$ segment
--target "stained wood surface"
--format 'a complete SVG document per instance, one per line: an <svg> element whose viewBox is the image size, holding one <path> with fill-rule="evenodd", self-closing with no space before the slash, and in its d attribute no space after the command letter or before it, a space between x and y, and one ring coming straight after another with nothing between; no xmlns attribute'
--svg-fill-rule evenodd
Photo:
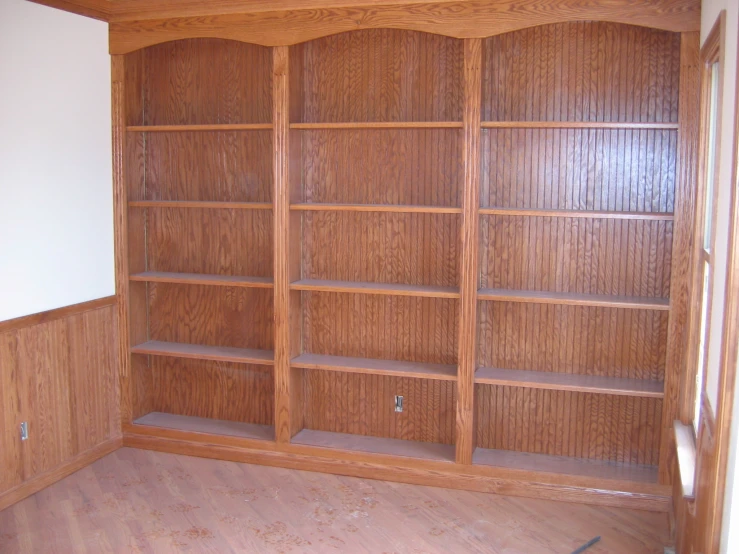
<svg viewBox="0 0 739 554"><path fill-rule="evenodd" d="M421 286L414 285L345 281L310 279L302 279L289 284L292 290L310 291L341 292L360 294L375 294L397 296L408 296L434 298L459 298L459 291L455 287Z"/></svg>
<svg viewBox="0 0 739 554"><path fill-rule="evenodd" d="M200 345L272 350L274 343L273 319L272 314L273 294L269 289L215 287L200 285L185 285L165 283L149 283L149 331L151 340Z"/></svg>
<svg viewBox="0 0 739 554"><path fill-rule="evenodd" d="M576 459L567 457L489 449L477 448L474 453L473 463L478 464L541 471L549 471L559 474L586 475L608 480L623 480L653 483L657 481L657 467L640 465L632 466L594 460Z"/></svg>
<svg viewBox="0 0 739 554"><path fill-rule="evenodd" d="M272 425L274 421L274 381L272 368L261 365L250 365L213 361L152 357L149 368L152 374L151 407L153 412L264 425Z"/></svg>
<svg viewBox="0 0 739 554"><path fill-rule="evenodd" d="M301 211L320 211L375 212L406 213L424 213L447 214L454 214L461 213L461 208L438 206L412 205L382 204L361 204L331 203L320 203L312 202L310 203L297 203L290 206L290 210Z"/></svg>
<svg viewBox="0 0 739 554"><path fill-rule="evenodd" d="M521 370L529 370L662 381L665 370L665 335L669 313L660 311L611 309L590 307L484 302L479 307L479 338L478 361L480 366Z"/></svg>
<svg viewBox="0 0 739 554"><path fill-rule="evenodd" d="M303 349L305 353L418 362L423 363L457 364L457 300L443 299L313 292L303 292L304 321L303 326Z"/></svg>
<svg viewBox="0 0 739 554"><path fill-rule="evenodd" d="M229 286L252 288L273 288L273 282L271 278L267 277L232 276L186 273L160 272L150 271L130 276L131 281L146 282L157 282L200 285Z"/></svg>
<svg viewBox="0 0 739 554"><path fill-rule="evenodd" d="M462 41L436 35L388 29L381 29L334 35L308 42L302 47L304 99L303 123L461 121L462 109Z"/></svg>
<svg viewBox="0 0 739 554"><path fill-rule="evenodd" d="M296 368L346 372L351 373L365 373L371 375L384 375L400 377L414 377L422 379L456 380L456 367L448 364L435 364L375 359L309 354L302 354L291 360L291 366Z"/></svg>
<svg viewBox="0 0 739 554"><path fill-rule="evenodd" d="M304 370L304 384L305 428L311 430L453 445L455 432L456 382L448 381L315 370ZM396 394L404 397L404 411L399 413L394 412Z"/></svg>
<svg viewBox="0 0 739 554"><path fill-rule="evenodd" d="M645 5L623 0L617 2L572 0L560 1L545 10L541 9L541 0L491 2L487 0L475 0L414 5L405 4L382 7L365 6L361 7L267 12L252 14L211 15L204 20L199 17L183 17L171 20L136 21L110 24L110 50L112 54L121 54L162 42L186 38L215 36L272 46L294 44L341 32L372 28L388 28L412 30L464 38L479 38L562 21L584 21L599 20L653 27L675 32L696 31L700 30L700 3L696 0L657 0ZM61 0L46 0L54 3Z"/></svg>
<svg viewBox="0 0 739 554"><path fill-rule="evenodd" d="M272 124L266 123L256 123L252 124L205 124L183 125L131 125L127 126L127 131L132 132L166 132L189 131L231 131L268 130L272 130Z"/></svg>
<svg viewBox="0 0 739 554"><path fill-rule="evenodd" d="M115 329L117 307L108 300L99 306L88 303L35 315L25 320L26 326L16 325L0 333L0 386L3 396L0 417L0 506L5 507L4 494L24 484L56 474L57 478L64 473L64 467L102 444L120 437L120 410L118 400L119 373ZM29 439L22 442L19 435L20 423L28 422Z"/></svg>
<svg viewBox="0 0 739 554"><path fill-rule="evenodd" d="M482 300L488 300L524 303L606 307L611 308L644 309L665 311L669 310L669 300L662 298L636 297L574 293L550 292L501 289L479 289L478 298Z"/></svg>
<svg viewBox="0 0 739 554"><path fill-rule="evenodd" d="M117 296L109 296L90 301L63 307L3 321L0 321L0 333L3 333L50 322L109 306L117 305Z"/></svg>
<svg viewBox="0 0 739 554"><path fill-rule="evenodd" d="M667 514L550 501L542 498L528 499L465 491L458 491L238 463L124 448L31 498L0 513L0 549L9 554L41 550L103 554L117 552L116 544L131 544L145 552L211 549L218 552L301 552L313 554L334 550L384 552L413 537L417 549L434 554L453 551L480 554L503 549L534 554L546 552L570 552L596 534L603 538L593 552L659 552L670 538ZM53 512L46 507L63 505L66 509Z"/></svg>
<svg viewBox="0 0 739 554"><path fill-rule="evenodd" d="M132 347L131 352L135 354L141 354L202 360L237 362L238 363L264 364L271 365L275 362L273 351L219 346L208 346L197 344L189 344L159 341L149 341Z"/></svg>
<svg viewBox="0 0 739 554"><path fill-rule="evenodd" d="M181 430L212 435L221 435L268 441L273 440L274 432L273 427L268 425L261 425L216 419L157 412L152 412L134 421L134 425L139 425Z"/></svg>
<svg viewBox="0 0 739 554"><path fill-rule="evenodd" d="M321 130L301 132L304 201L313 203L354 204L413 205L449 207L461 207L462 175L462 135L459 129L399 129L395 130Z"/></svg>
<svg viewBox="0 0 739 554"><path fill-rule="evenodd" d="M369 437L342 433L335 433L305 429L296 435L293 439L294 444L306 445L323 448L382 454L405 457L450 461L454 461L454 451L452 446L388 438Z"/></svg>
<svg viewBox="0 0 739 554"><path fill-rule="evenodd" d="M617 395L656 398L664 398L663 383L655 381L562 373L525 370L516 370L484 367L476 370L474 383L510 386L528 387L529 388Z"/></svg>
<svg viewBox="0 0 739 554"><path fill-rule="evenodd" d="M503 208L479 208L479 215L518 216L529 216L553 218L605 219L628 220L641 220L674 221L674 213L617 211L601 210L551 209Z"/></svg>
<svg viewBox="0 0 739 554"><path fill-rule="evenodd" d="M144 208L148 207L157 208L175 208L186 209L191 208L214 209L240 209L263 210L271 210L273 207L271 203L261 202L229 202L207 201L166 201L154 200L152 201L145 200L141 201L132 201L128 202L128 207Z"/></svg>
<svg viewBox="0 0 739 554"><path fill-rule="evenodd" d="M657 465L659 460L660 421L662 404L661 399L643 398L489 385L481 385L476 388L477 447L579 458L595 459L630 464Z"/></svg>
<svg viewBox="0 0 739 554"><path fill-rule="evenodd" d="M303 279L350 281L441 287L456 287L458 283L459 259L459 216L452 214L420 214L332 212L304 212L303 217Z"/></svg>

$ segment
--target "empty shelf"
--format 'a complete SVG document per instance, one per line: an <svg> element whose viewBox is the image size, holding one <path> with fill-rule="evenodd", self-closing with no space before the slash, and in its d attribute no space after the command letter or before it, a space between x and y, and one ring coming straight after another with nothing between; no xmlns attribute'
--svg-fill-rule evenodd
<svg viewBox="0 0 739 554"><path fill-rule="evenodd" d="M366 436L304 429L294 436L290 443L300 445L366 453L453 462L455 458L455 447L451 445Z"/></svg>
<svg viewBox="0 0 739 554"><path fill-rule="evenodd" d="M479 215L486 215L521 216L544 217L579 218L594 219L646 220L661 220L670 221L674 220L674 214L667 212L636 212L620 211L561 209L506 208L487 207L489 208L479 208Z"/></svg>
<svg viewBox="0 0 739 554"><path fill-rule="evenodd" d="M477 370L475 376L475 383L497 385L544 389L641 397L664 398L664 386L662 382L635 379L536 371L489 368L482 367Z"/></svg>
<svg viewBox="0 0 739 554"><path fill-rule="evenodd" d="M528 471L544 472L612 480L627 481L654 484L658 484L658 468L654 466L620 464L613 462L575 458L501 450L477 448L473 455L473 464Z"/></svg>
<svg viewBox="0 0 739 554"><path fill-rule="evenodd" d="M172 429L183 431L261 440L274 441L274 428L270 426L189 416L177 415L159 412L152 412L134 421L134 425L139 425Z"/></svg>
<svg viewBox="0 0 739 554"><path fill-rule="evenodd" d="M451 122L447 121L429 122L409 122L331 122L309 123L293 123L289 125L291 129L309 130L326 129L393 129L432 128L463 128L463 122Z"/></svg>
<svg viewBox="0 0 739 554"><path fill-rule="evenodd" d="M270 277L258 277L230 276L203 274L163 272L148 271L130 276L130 281L172 283L198 285L207 285L258 288L273 288L273 279Z"/></svg>
<svg viewBox="0 0 739 554"><path fill-rule="evenodd" d="M421 213L444 214L457 214L461 213L461 208L457 207L434 206L414 205L368 204L346 204L324 203L298 203L296 204L291 204L290 209L298 211L336 211L359 212L378 212L401 213Z"/></svg>
<svg viewBox="0 0 739 554"><path fill-rule="evenodd" d="M236 348L232 347L210 346L160 341L148 341L132 348L131 352L135 354L142 354L183 358L265 365L274 365L274 352L266 350Z"/></svg>
<svg viewBox="0 0 739 554"><path fill-rule="evenodd" d="M303 279L290 284L291 290L335 292L387 295L443 298L459 298L459 290L454 287L450 287L415 285L380 283L328 280L310 279Z"/></svg>
<svg viewBox="0 0 739 554"><path fill-rule="evenodd" d="M452 365L411 362L388 360L309 354L303 354L291 360L291 366L296 368L370 374L429 379L442 380L456 380L456 366Z"/></svg>
<svg viewBox="0 0 739 554"><path fill-rule="evenodd" d="M139 201L129 201L127 206L137 208L182 208L215 209L241 209L268 210L272 210L272 203L262 202L231 202L209 201L183 201L161 200L141 200Z"/></svg>
<svg viewBox="0 0 739 554"><path fill-rule="evenodd" d="M665 129L676 130L680 127L678 123L662 122L584 122L562 121L484 121L480 123L482 128L528 128L535 129L539 128L543 129L560 128L587 129Z"/></svg>
<svg viewBox="0 0 739 554"><path fill-rule="evenodd" d="M239 131L262 130L269 130L273 128L272 123L260 123L256 124L203 124L181 125L156 125L128 126L127 130L133 132L172 132L195 131Z"/></svg>
<svg viewBox="0 0 739 554"><path fill-rule="evenodd" d="M638 309L669 310L669 299L660 298L634 297L611 295L592 295L588 294L518 290L496 289L479 289L478 294L478 300L489 300L511 302L553 304Z"/></svg>

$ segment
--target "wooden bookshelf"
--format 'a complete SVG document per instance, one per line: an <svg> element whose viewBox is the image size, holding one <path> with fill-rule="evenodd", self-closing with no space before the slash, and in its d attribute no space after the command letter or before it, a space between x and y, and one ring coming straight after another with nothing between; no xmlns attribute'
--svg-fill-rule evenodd
<svg viewBox="0 0 739 554"><path fill-rule="evenodd" d="M139 200L137 201L129 201L128 206L134 208L162 208L167 209L174 208L207 209L231 209L254 210L272 210L272 204L263 202L227 202L205 201L180 201L158 200Z"/></svg>
<svg viewBox="0 0 739 554"><path fill-rule="evenodd" d="M151 412L135 420L134 425L204 434L209 435L225 436L264 441L274 441L274 428L271 426L205 418L157 412Z"/></svg>
<svg viewBox="0 0 739 554"><path fill-rule="evenodd" d="M289 128L299 130L364 129L462 129L463 125L462 122L440 121L398 121L394 122L390 121L378 121L372 122L369 121L365 122L332 122L310 123L291 123Z"/></svg>
<svg viewBox="0 0 739 554"><path fill-rule="evenodd" d="M346 434L307 429L303 429L292 439L292 443L297 445L351 452L448 462L454 462L454 447L450 445L420 442L379 437Z"/></svg>
<svg viewBox="0 0 739 554"><path fill-rule="evenodd" d="M202 360L224 361L247 364L273 365L274 361L274 355L272 351L229 347L188 344L159 341L148 341L131 348L132 354L140 354Z"/></svg>
<svg viewBox="0 0 739 554"><path fill-rule="evenodd" d="M459 298L459 290L452 287L422 286L399 284L359 282L311 279L303 279L290 284L290 290L334 292L364 294L372 294L398 296L410 296L432 298Z"/></svg>
<svg viewBox="0 0 739 554"><path fill-rule="evenodd" d="M673 221L675 217L673 213L613 211L603 210L582 210L568 209L564 210L546 209L499 208L479 208L479 215L523 216L593 219L639 220Z"/></svg>
<svg viewBox="0 0 739 554"><path fill-rule="evenodd" d="M478 368L475 375L475 382L480 384L499 385L537 389L580 392L652 398L664 398L664 385L660 382L626 378L524 370L517 370L493 368Z"/></svg>
<svg viewBox="0 0 739 554"><path fill-rule="evenodd" d="M675 130L679 128L678 123L672 122L624 122L602 121L483 121L481 124L482 128L489 129L509 128L514 129L605 129L628 130Z"/></svg>
<svg viewBox="0 0 739 554"><path fill-rule="evenodd" d="M272 124L206 124L184 125L131 125L126 128L130 132L196 132L219 131L255 131L272 130Z"/></svg>
<svg viewBox="0 0 739 554"><path fill-rule="evenodd" d="M362 373L372 375L380 375L454 381L456 377L456 366L445 364L430 364L415 362L407 362L392 360L385 360L312 354L302 354L291 360L291 367L305 369L312 369L353 373Z"/></svg>
<svg viewBox="0 0 739 554"><path fill-rule="evenodd" d="M669 310L669 299L657 298L633 297L610 295L600 295L554 292L493 289L479 289L477 299L489 301L514 302L525 303L585 306L630 309Z"/></svg>
<svg viewBox="0 0 739 554"><path fill-rule="evenodd" d="M258 277L236 276L183 273L148 271L137 274L131 275L130 280L136 282L155 282L197 285L229 286L236 287L259 288L273 288L273 281L271 277Z"/></svg>
<svg viewBox="0 0 739 554"><path fill-rule="evenodd" d="M319 203L299 203L290 205L290 210L301 211L326 211L349 212L374 212L397 213L419 213L442 214L461 214L462 208L437 206L401 205L381 204L341 204Z"/></svg>

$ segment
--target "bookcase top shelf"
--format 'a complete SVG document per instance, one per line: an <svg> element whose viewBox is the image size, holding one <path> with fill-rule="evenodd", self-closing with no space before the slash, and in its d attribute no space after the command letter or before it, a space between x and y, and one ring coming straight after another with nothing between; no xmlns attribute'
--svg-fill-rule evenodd
<svg viewBox="0 0 739 554"><path fill-rule="evenodd" d="M354 204L332 203L297 203L289 205L291 210L300 211L335 211L358 212L376 212L399 213L421 213L444 214L460 214L463 210L458 207L414 205L374 204Z"/></svg>
<svg viewBox="0 0 739 554"><path fill-rule="evenodd" d="M253 124L197 124L175 125L135 125L127 126L128 132L192 132L215 131L248 131L269 130L273 129L272 123L255 123Z"/></svg>
<svg viewBox="0 0 739 554"><path fill-rule="evenodd" d="M161 200L140 200L136 201L129 201L128 206L134 208L182 208L205 209L240 209L263 210L271 210L273 207L272 203L262 202L230 202L208 201L183 201Z"/></svg>
<svg viewBox="0 0 739 554"><path fill-rule="evenodd" d="M302 279L290 284L291 290L371 294L399 296L411 296L433 298L459 298L459 288L452 287L383 283L361 282L312 279Z"/></svg>
<svg viewBox="0 0 739 554"><path fill-rule="evenodd" d="M665 212L638 212L602 210L572 209L551 209L529 208L485 207L479 209L479 215L520 216L541 217L581 218L586 219L605 219L674 221L674 214Z"/></svg>
<svg viewBox="0 0 739 554"><path fill-rule="evenodd" d="M478 290L478 300L529 303L590 306L601 307L636 309L661 310L665 311L670 309L669 299L661 298L635 297L612 295L602 295L575 293L497 289L487 288Z"/></svg>

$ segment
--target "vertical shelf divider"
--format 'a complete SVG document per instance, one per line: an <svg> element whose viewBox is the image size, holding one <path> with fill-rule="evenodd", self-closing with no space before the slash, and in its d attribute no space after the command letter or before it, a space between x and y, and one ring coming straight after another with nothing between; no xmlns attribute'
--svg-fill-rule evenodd
<svg viewBox="0 0 739 554"><path fill-rule="evenodd" d="M275 440L279 443L289 443L291 438L291 414L290 395L291 391L290 366L290 347L289 280L290 276L289 259L290 240L289 229L290 218L289 203L289 87L288 46L278 46L273 48L273 163L274 185L273 193L274 257L274 368L275 390Z"/></svg>
<svg viewBox="0 0 739 554"><path fill-rule="evenodd" d="M471 464L474 447L474 380L476 365L477 322L476 318L478 275L479 224L478 220L480 175L482 67L482 39L464 39L464 106L463 110L464 140L463 151L464 161L463 202L461 244L458 359L456 429L456 463Z"/></svg>

